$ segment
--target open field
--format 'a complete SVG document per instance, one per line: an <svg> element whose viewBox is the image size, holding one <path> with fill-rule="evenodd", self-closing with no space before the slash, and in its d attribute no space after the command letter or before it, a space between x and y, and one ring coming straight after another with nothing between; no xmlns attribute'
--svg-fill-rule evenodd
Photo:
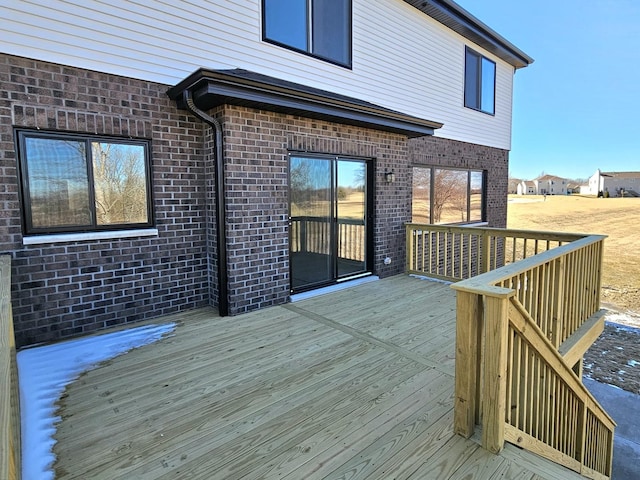
<svg viewBox="0 0 640 480"><path fill-rule="evenodd" d="M549 231L601 234L606 235L603 274L602 301L620 310L640 311L640 198L599 198L576 195L543 197L530 195L524 196L509 195L507 228Z"/></svg>

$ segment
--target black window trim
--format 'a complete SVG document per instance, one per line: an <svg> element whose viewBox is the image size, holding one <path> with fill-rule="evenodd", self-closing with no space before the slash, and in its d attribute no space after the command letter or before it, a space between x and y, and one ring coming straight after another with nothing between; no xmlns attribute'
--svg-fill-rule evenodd
<svg viewBox="0 0 640 480"><path fill-rule="evenodd" d="M464 107L491 116L495 116L496 96L497 66L496 62L476 51L468 46L465 46L465 56L464 54L465 68L464 72L463 101ZM478 62L478 71L479 73L475 83L476 89L476 95L479 105L482 105L482 59L485 59L494 65L493 97L492 111L491 112L484 110L480 107L476 107L472 106L467 103L467 86L466 82L467 76L467 55L469 52L477 58Z"/></svg>
<svg viewBox="0 0 640 480"><path fill-rule="evenodd" d="M487 187L488 173L486 169L478 168L461 168L436 165L424 165L414 164L411 169L420 168L430 170L429 183L430 196L429 201L429 224L434 224L433 219L434 203L434 197L432 193L434 189L435 176L434 174L436 169L460 171L467 172L467 221L457 222L439 222L438 225L467 225L487 222ZM471 214L471 174L474 172L481 173L482 176L481 220L470 220ZM412 203L413 201L413 191L412 193Z"/></svg>
<svg viewBox="0 0 640 480"><path fill-rule="evenodd" d="M152 180L153 176L151 154L152 149L151 140L146 138L126 137L98 134L94 134L26 128L14 128L14 143L16 147L18 179L18 191L20 200L22 233L24 237L64 234L82 234L100 232L155 229L156 225ZM26 138L42 138L81 141L88 143L98 141L113 143L144 146L146 175L145 182L147 193L147 222L141 223L98 225L95 213L95 206L93 206L92 219L92 226L70 226L41 228L33 227L32 220L30 216L30 194L28 184L28 173L25 142ZM95 203L94 183L92 179L92 168L90 154L90 148L87 148L85 160L87 164L89 197L90 205Z"/></svg>
<svg viewBox="0 0 640 480"><path fill-rule="evenodd" d="M265 0L261 0L261 15L262 37L263 41L295 52L330 63L334 65L352 70L353 66L353 0L349 0L349 36L348 40L349 58L349 63L343 63L321 55L316 54L308 50L300 49L278 41L271 39L266 36L266 29ZM308 17L306 27L308 38L310 35L310 17ZM311 0L312 2L317 0Z"/></svg>

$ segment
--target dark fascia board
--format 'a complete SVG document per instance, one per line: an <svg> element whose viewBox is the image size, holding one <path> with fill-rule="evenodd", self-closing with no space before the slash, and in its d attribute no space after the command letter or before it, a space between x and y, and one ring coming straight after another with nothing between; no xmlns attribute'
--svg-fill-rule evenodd
<svg viewBox="0 0 640 480"><path fill-rule="evenodd" d="M435 129L441 128L443 124L409 115L356 99L313 88L242 70L211 70L201 68L166 92L171 99L177 101L178 107L185 109L183 95L185 90L190 90L195 104L199 109L206 111L223 104L239 105L259 109L381 130L402 134L411 138L433 134Z"/></svg>
<svg viewBox="0 0 640 480"><path fill-rule="evenodd" d="M534 59L529 56L467 11L451 0L403 0L406 2L467 39L491 52L517 69L525 67L533 63Z"/></svg>

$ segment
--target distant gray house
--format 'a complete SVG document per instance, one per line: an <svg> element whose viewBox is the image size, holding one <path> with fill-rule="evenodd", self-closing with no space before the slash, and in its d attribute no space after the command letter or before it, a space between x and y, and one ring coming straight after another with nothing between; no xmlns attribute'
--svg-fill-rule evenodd
<svg viewBox="0 0 640 480"><path fill-rule="evenodd" d="M588 185L581 187L580 194L596 195L600 192L608 192L610 197L616 197L631 196L636 197L640 196L640 171L636 172L602 172L599 168L589 179Z"/></svg>

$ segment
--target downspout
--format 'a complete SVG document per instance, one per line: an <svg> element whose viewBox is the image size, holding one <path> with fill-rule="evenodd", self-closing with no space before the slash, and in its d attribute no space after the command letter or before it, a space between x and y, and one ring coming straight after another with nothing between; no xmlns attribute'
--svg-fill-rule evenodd
<svg viewBox="0 0 640 480"><path fill-rule="evenodd" d="M219 299L218 304L218 308L220 316L229 316L228 287L228 273L226 239L225 193L224 171L222 127L219 121L196 107L190 89L185 89L183 93L183 98L189 110L198 118L212 127L215 131L215 155L216 159L215 178L216 212L216 238L218 254L218 267L217 271L218 277Z"/></svg>

